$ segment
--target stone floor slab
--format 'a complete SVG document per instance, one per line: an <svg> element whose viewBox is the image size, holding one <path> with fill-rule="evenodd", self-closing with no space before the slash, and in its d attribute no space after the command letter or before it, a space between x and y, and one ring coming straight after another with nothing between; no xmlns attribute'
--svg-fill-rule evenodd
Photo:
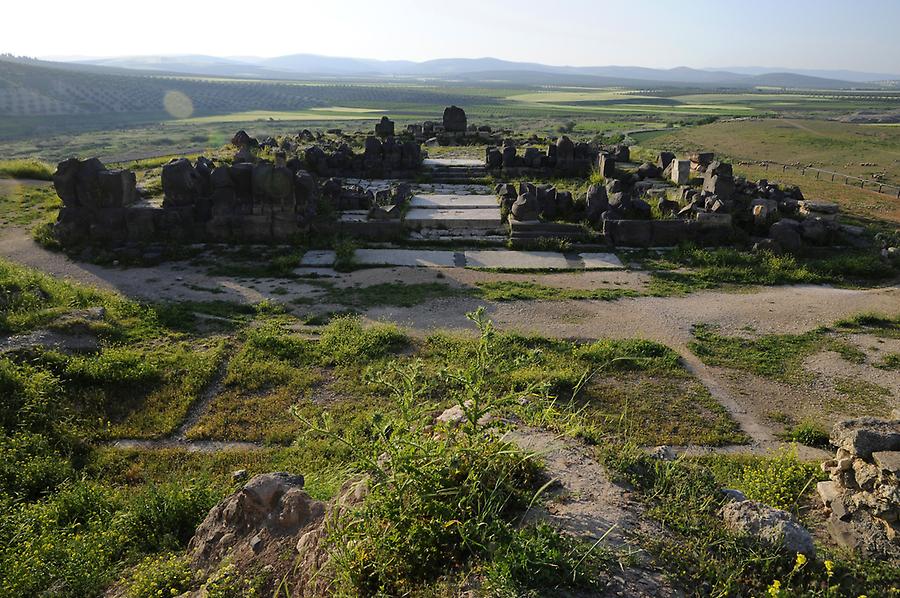
<svg viewBox="0 0 900 598"><path fill-rule="evenodd" d="M484 166L484 161L482 160L466 158L429 158L422 161L424 166L433 168L436 167L460 166L473 167L479 167Z"/></svg>
<svg viewBox="0 0 900 598"><path fill-rule="evenodd" d="M609 253L583 253L579 255L583 263L585 269L620 269L624 267L621 261L616 255Z"/></svg>
<svg viewBox="0 0 900 598"><path fill-rule="evenodd" d="M358 249L354 255L354 262L365 265L384 265L414 267L455 267L455 252L451 251L435 250L382 249Z"/></svg>
<svg viewBox="0 0 900 598"><path fill-rule="evenodd" d="M569 269L573 267L563 254L554 252L490 250L481 250L477 251L465 251L466 266L477 268L530 269L540 270L545 269Z"/></svg>
<svg viewBox="0 0 900 598"><path fill-rule="evenodd" d="M312 250L305 252L300 262L300 266L315 267L330 267L334 264L335 258L335 252L330 250Z"/></svg>

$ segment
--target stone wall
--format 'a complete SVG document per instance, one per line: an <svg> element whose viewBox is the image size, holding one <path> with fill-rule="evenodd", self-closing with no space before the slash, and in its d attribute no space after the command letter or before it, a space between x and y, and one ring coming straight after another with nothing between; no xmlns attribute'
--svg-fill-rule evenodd
<svg viewBox="0 0 900 598"><path fill-rule="evenodd" d="M420 171L423 159L423 155L419 144L413 141L401 141L392 136L388 136L383 141L375 136L366 137L364 153L356 153L345 143L331 151L327 151L316 144L305 151L304 158L306 168L314 174L325 177L396 178L412 178Z"/></svg>
<svg viewBox="0 0 900 598"><path fill-rule="evenodd" d="M522 176L587 176L597 158L597 152L587 143L574 143L566 136L562 136L545 151L532 147L526 147L520 156L514 141L505 141L502 147L491 146L485 149L485 167L495 175L512 178Z"/></svg>
<svg viewBox="0 0 900 598"><path fill-rule="evenodd" d="M68 247L90 244L113 246L152 243L223 241L259 242L286 241L308 230L316 211L318 192L316 181L309 173L298 168L295 160L290 167L282 159L275 163L263 161L252 163L218 164L201 157L194 163L184 158L174 159L162 168L163 201L161 208L141 199L131 171L107 170L97 158L81 161L74 158L60 163L54 177L55 189L63 202L54 231L61 244Z"/></svg>
<svg viewBox="0 0 900 598"><path fill-rule="evenodd" d="M868 417L841 422L835 425L831 435L831 442L838 447L835 458L822 464L823 470L829 474L830 480L817 483L818 494L829 513L828 530L840 545L857 550L869 556L900 558L900 419L885 420Z"/></svg>

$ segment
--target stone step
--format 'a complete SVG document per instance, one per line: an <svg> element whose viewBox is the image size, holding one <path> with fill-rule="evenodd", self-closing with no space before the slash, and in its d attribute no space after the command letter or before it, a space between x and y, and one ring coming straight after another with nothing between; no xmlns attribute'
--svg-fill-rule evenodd
<svg viewBox="0 0 900 598"><path fill-rule="evenodd" d="M491 230L500 230L503 226L501 221L499 208L468 208L464 209L444 208L410 208L405 215L403 223L406 228L414 230L425 228L439 228L450 229L461 228Z"/></svg>
<svg viewBox="0 0 900 598"><path fill-rule="evenodd" d="M410 208L433 209L477 209L481 208L492 209L498 207L497 197L490 195L473 195L437 194L421 194L413 196L410 202Z"/></svg>

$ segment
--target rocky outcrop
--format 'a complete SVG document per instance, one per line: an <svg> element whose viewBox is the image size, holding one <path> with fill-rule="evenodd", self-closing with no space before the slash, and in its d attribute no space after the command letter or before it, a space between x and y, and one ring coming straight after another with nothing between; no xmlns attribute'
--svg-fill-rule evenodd
<svg viewBox="0 0 900 598"><path fill-rule="evenodd" d="M859 551L865 555L900 558L900 419L888 420L866 417L840 422L834 426L831 436L831 443L838 447L835 458L823 463L821 468L829 474L830 480L818 483L817 489L822 502L829 511L828 529L835 540L842 545Z"/></svg>

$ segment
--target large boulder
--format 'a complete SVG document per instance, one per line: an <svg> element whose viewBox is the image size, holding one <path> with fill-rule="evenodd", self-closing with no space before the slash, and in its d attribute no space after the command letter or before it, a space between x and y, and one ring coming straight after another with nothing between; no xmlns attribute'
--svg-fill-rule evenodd
<svg viewBox="0 0 900 598"><path fill-rule="evenodd" d="M722 517L727 528L738 534L751 537L762 543L777 547L783 547L788 553L799 553L811 557L815 556L815 548L811 534L788 513L755 501L745 500L727 503L722 509Z"/></svg>
<svg viewBox="0 0 900 598"><path fill-rule="evenodd" d="M501 152L498 148L492 146L485 149L485 166L489 169L498 169L502 167L503 161L503 156Z"/></svg>
<svg viewBox="0 0 900 598"><path fill-rule="evenodd" d="M57 169L53 176L54 187L65 207L96 209L124 207L134 202L137 197L135 173L125 170L107 170L99 159L93 158L83 161L73 158L58 164Z"/></svg>
<svg viewBox="0 0 900 598"><path fill-rule="evenodd" d="M454 105L446 108L443 113L443 124L445 132L456 133L465 133L468 127L467 117L464 110Z"/></svg>
<svg viewBox="0 0 900 598"><path fill-rule="evenodd" d="M772 240L776 241L783 250L790 252L797 252L802 246L802 239L800 233L800 223L794 220L788 219L782 219L772 225L769 230L769 236Z"/></svg>
<svg viewBox="0 0 900 598"><path fill-rule="evenodd" d="M607 178L615 176L616 162L612 155L605 152L600 152L598 160L598 168L602 176Z"/></svg>
<svg viewBox="0 0 900 598"><path fill-rule="evenodd" d="M304 480L302 476L280 472L255 476L245 485L212 509L198 528L188 547L194 565L208 570L228 557L237 561L247 561L294 544L302 529L314 527L325 517L326 503L314 500L304 491Z"/></svg>

